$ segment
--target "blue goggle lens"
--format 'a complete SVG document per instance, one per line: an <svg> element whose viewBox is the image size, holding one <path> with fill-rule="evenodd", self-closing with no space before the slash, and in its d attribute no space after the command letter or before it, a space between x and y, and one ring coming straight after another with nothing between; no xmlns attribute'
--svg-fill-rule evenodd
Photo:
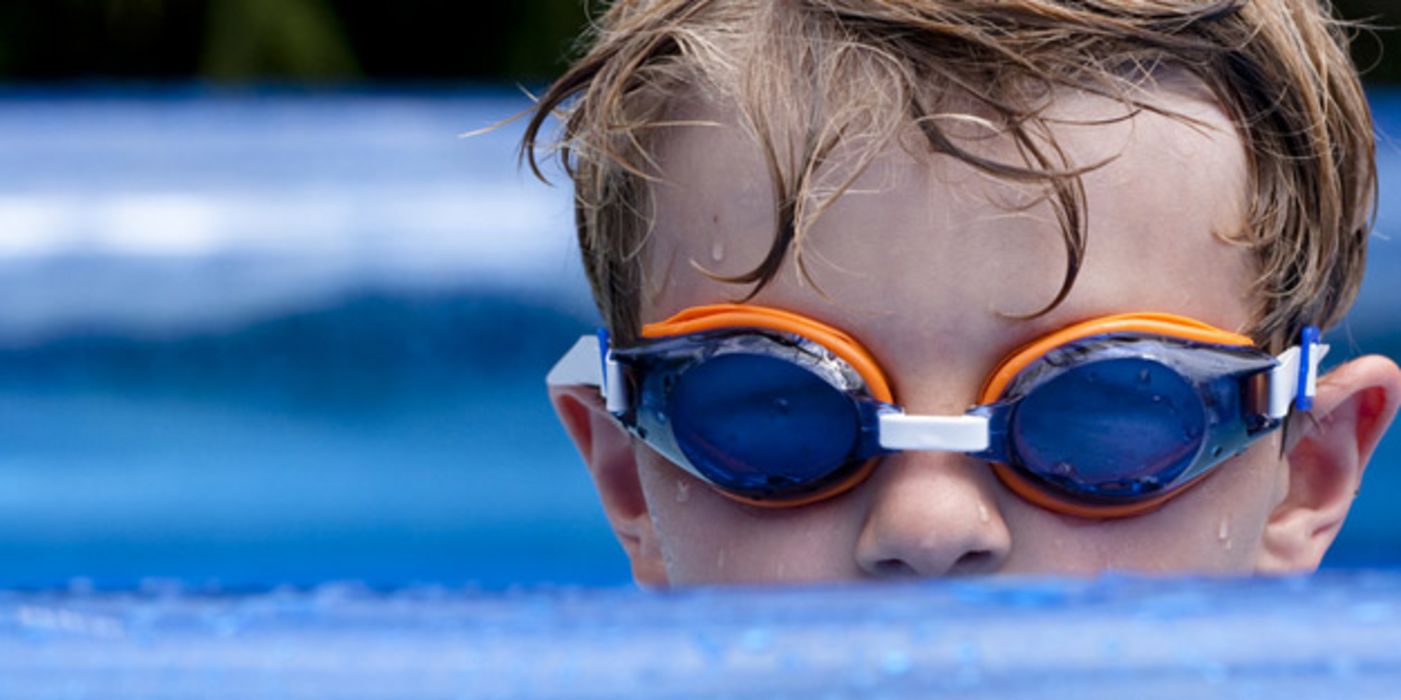
<svg viewBox="0 0 1401 700"><path fill-rule="evenodd" d="M1024 397L1009 420L1012 454L1024 471L1054 489L1082 499L1121 502L1146 499L1174 484L1193 463L1202 447L1206 413L1198 391L1184 376L1159 362L1148 358L1119 358L1070 367L1041 383Z"/></svg>
<svg viewBox="0 0 1401 700"><path fill-rule="evenodd" d="M739 495L756 499L793 497L819 489L840 475L856 460L861 420L853 399L816 374L785 359L758 354L736 353L712 357L678 374L669 394L669 408L676 445L704 478Z"/></svg>

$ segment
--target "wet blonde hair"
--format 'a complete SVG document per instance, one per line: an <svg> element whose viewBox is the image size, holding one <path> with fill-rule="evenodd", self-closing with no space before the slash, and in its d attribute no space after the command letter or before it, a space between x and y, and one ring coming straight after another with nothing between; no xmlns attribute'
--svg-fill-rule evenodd
<svg viewBox="0 0 1401 700"><path fill-rule="evenodd" d="M550 114L561 116L564 130L554 145L575 187L577 236L596 302L615 339L626 345L639 335L644 245L651 220L650 181L663 177L651 157L679 100L696 97L734 105L769 168L777 224L767 256L754 270L725 279L755 293L775 277L790 254L804 275L801 244L808 228L880 152L916 127L922 149L958 159L991 176L1039 186L1056 214L1068 258L1061 289L1040 314L1057 306L1072 289L1087 245L1082 175L1099 164L1074 164L1056 144L1047 114L1053 95L1071 88L1122 101L1128 114L1154 107L1141 101L1143 87L1164 71L1186 71L1205 86L1233 121L1248 154L1248 219L1228 237L1253 251L1257 264L1252 335L1263 346L1280 349L1306 324L1334 325L1350 306L1360 285L1376 193L1375 147L1369 108L1346 48L1345 26L1332 19L1329 6L1316 0L619 0L592 27L587 53L541 96L527 126L521 153L538 176L542 128ZM970 150L959 123L989 125L1015 147L1016 156L1004 162Z"/></svg>

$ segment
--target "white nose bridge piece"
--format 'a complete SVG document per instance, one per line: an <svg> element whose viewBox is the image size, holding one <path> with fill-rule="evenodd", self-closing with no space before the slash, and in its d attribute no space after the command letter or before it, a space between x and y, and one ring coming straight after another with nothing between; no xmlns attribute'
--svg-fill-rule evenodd
<svg viewBox="0 0 1401 700"><path fill-rule="evenodd" d="M986 450L990 444L988 418L975 415L941 416L910 415L890 410L878 416L879 445L888 450L901 450L979 452Z"/></svg>

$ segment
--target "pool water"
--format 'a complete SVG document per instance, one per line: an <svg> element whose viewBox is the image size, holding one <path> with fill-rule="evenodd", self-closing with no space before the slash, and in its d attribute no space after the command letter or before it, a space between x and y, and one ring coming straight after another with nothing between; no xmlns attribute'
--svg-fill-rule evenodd
<svg viewBox="0 0 1401 700"><path fill-rule="evenodd" d="M6 699L325 698L736 698L1091 698L1394 698L1401 679L1401 579L1396 573L1332 573L1313 578L1211 581L1114 578L1080 581L1034 579L819 588L698 590L660 595L613 589L535 591L511 593L419 588L380 593L354 586L325 586L309 591L276 590L243 596L192 595L170 585L106 594L80 590L0 594L0 678Z"/></svg>

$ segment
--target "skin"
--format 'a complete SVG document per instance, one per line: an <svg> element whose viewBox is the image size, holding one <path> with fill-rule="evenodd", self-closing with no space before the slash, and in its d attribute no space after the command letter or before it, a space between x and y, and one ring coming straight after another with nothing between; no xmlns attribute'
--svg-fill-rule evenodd
<svg viewBox="0 0 1401 700"><path fill-rule="evenodd" d="M951 158L931 155L914 147L888 149L809 231L802 248L815 285L804 282L789 257L786 269L751 302L796 311L850 332L872 352L891 379L897 400L911 413L955 415L972 404L985 377L1005 353L1034 338L1083 319L1121 312L1160 311L1192 317L1231 331L1250 328L1252 264L1246 250L1224 240L1245 221L1246 155L1226 116L1206 97L1182 90L1159 96L1208 128L1147 112L1116 123L1057 127L1058 142L1081 164L1114 159L1085 177L1090 227L1084 264L1070 296L1049 314L1028 320L1015 317L1040 310L1059 290L1065 267L1065 250L1050 207L1035 203L1036 190L996 181ZM958 454L911 451L886 458L863 484L835 498L795 509L756 508L726 499L621 431L588 390L556 390L555 405L589 465L611 523L643 585L905 578L977 574L1136 572L1266 573L1313 570L1342 523L1371 451L1397 409L1401 372L1386 359L1369 357L1346 364L1321 381L1314 421L1297 420L1284 447L1278 431L1151 514L1108 520L1062 515L1026 502L1004 487L985 463ZM731 111L694 103L683 118L711 124L673 128L656 154L666 180L654 186L655 228L646 248L648 288L642 302L644 321L659 321L687 307L735 300L744 290L708 276L747 272L762 258L771 242L773 210L767 170ZM1122 107L1098 98L1070 95L1057 100L1057 115L1073 121L1122 116ZM978 146L1007 159L1003 144L985 140Z"/></svg>

